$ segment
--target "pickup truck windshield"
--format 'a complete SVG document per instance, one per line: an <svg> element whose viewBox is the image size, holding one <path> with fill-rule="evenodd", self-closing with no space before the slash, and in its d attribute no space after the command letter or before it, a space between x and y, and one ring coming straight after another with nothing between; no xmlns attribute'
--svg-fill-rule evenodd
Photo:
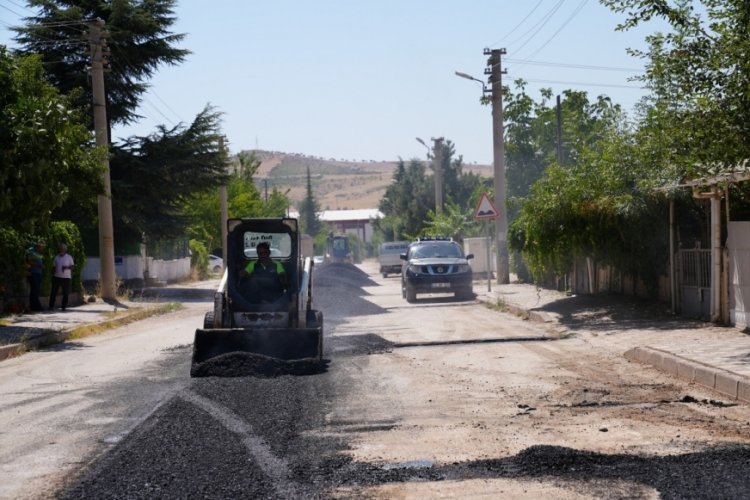
<svg viewBox="0 0 750 500"><path fill-rule="evenodd" d="M414 248L411 258L421 259L425 258L442 257L460 258L463 257L462 252L459 246L454 244L423 244L425 245L420 245Z"/></svg>

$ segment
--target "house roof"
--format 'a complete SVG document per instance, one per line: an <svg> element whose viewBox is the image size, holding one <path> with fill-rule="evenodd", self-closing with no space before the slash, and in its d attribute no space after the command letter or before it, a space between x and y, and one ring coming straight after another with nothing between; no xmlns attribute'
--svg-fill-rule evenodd
<svg viewBox="0 0 750 500"><path fill-rule="evenodd" d="M377 209L356 209L352 210L327 210L319 213L319 218L324 221L330 222L339 221L345 221L366 220L382 218L383 214Z"/></svg>
<svg viewBox="0 0 750 500"><path fill-rule="evenodd" d="M323 221L330 222L357 221L364 221L381 218L385 215L377 209L356 209L352 210L329 210L321 211L318 215L319 219ZM293 218L299 218L299 212L294 211L289 213L289 216Z"/></svg>

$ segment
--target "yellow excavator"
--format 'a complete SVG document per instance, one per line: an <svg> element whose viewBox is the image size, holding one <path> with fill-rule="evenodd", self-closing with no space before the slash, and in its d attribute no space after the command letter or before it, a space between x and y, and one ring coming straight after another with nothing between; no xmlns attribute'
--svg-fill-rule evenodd
<svg viewBox="0 0 750 500"><path fill-rule="evenodd" d="M205 314L203 327L195 331L191 371L191 376L234 376L245 374L232 369L240 364L253 365L248 359L254 360L254 366L278 366L290 363L306 363L312 366L321 363L323 344L323 314L312 308L313 290L313 260L309 257L302 258L298 220L291 218L254 218L250 219L231 219L227 220L226 268L214 297L213 309ZM283 287L269 291L264 283L253 282L253 277L247 275L248 264L258 259L258 246L270 248L270 257L278 269L286 274Z"/></svg>

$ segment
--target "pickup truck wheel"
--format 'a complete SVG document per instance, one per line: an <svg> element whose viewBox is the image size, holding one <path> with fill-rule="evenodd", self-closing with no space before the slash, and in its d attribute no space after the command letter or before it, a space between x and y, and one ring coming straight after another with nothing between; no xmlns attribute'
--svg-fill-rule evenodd
<svg viewBox="0 0 750 500"><path fill-rule="evenodd" d="M406 293L405 291L406 296L406 299L408 303L412 303L416 301L416 293L413 287L410 287L407 283L406 288Z"/></svg>
<svg viewBox="0 0 750 500"><path fill-rule="evenodd" d="M206 329L211 329L213 328L214 318L214 313L212 312L207 312L204 317L204 323L203 328Z"/></svg>
<svg viewBox="0 0 750 500"><path fill-rule="evenodd" d="M388 273L384 271L383 273L382 271L382 276L383 278L387 278L388 274Z"/></svg>

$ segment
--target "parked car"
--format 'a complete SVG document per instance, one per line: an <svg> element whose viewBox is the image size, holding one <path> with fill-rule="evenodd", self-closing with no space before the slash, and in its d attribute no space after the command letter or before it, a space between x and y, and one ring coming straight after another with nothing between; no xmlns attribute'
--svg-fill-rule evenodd
<svg viewBox="0 0 750 500"><path fill-rule="evenodd" d="M410 303L415 301L418 293L454 293L456 298L460 300L467 300L474 296L472 286L472 270L467 260L474 258L473 254L465 255L460 245L451 239L443 238L422 238L410 244L406 252L400 256L405 262L402 268L402 296Z"/></svg>
<svg viewBox="0 0 750 500"><path fill-rule="evenodd" d="M223 269L223 260L222 258L212 254L209 254L209 269L212 273L216 274L220 273Z"/></svg>

